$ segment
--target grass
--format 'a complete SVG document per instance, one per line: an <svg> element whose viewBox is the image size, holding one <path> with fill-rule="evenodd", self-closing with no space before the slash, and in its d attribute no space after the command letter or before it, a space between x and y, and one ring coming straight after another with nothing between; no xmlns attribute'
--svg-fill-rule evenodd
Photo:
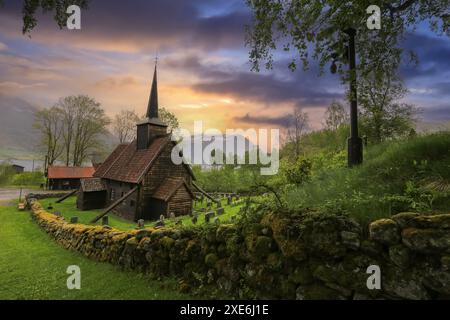
<svg viewBox="0 0 450 320"><path fill-rule="evenodd" d="M117 267L109 264L92 261L78 253L65 250L55 242L32 221L29 212L19 211L13 206L0 203L0 299L165 299L189 299L193 297L177 292L177 284L174 279L152 280L147 276L139 273L122 271ZM67 290L66 281L68 276L66 272L68 265L78 265L81 270L81 290Z"/></svg>
<svg viewBox="0 0 450 320"><path fill-rule="evenodd" d="M51 204L53 208L50 212L60 212L68 222L74 216L78 217L79 223L90 224L91 220L101 213L102 210L93 210L81 211L76 208L76 197L70 197L61 203L55 203L56 198L51 198L40 200L45 209ZM235 203L231 205L226 205L226 200L222 200L222 206L224 209L224 214L219 216L219 219L221 223L230 221L232 216L238 216L240 210L242 206L242 203ZM109 225L120 230L127 230L136 228L136 222L131 222L111 213L109 215ZM165 219L166 226L175 226L176 223L180 218L183 226L189 227L194 225L190 216L181 216L183 217L172 219ZM200 214L196 225L201 225L205 223L204 214ZM144 224L149 227L154 226L155 222L153 221L148 221ZM201 203L196 203L193 210L199 210L201 206ZM97 225L101 224L101 220L96 223Z"/></svg>
<svg viewBox="0 0 450 320"><path fill-rule="evenodd" d="M345 167L323 170L314 176L311 181L301 186L288 190L285 197L285 201L291 209L318 207L325 207L329 210L345 211L363 223L394 214L405 210L416 211L427 210L438 213L450 211L450 193L437 194L424 188L431 181L450 181L450 132L443 132L400 141L390 141L371 147L365 152L363 165L350 169ZM430 201L430 197L436 196L435 201Z"/></svg>

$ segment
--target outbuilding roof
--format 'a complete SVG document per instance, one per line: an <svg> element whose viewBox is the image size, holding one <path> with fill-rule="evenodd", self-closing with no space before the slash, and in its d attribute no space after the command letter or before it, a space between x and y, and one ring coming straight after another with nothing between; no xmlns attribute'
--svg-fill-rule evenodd
<svg viewBox="0 0 450 320"><path fill-rule="evenodd" d="M48 166L48 179L75 179L88 178L93 177L95 170L93 167L77 167L57 166Z"/></svg>

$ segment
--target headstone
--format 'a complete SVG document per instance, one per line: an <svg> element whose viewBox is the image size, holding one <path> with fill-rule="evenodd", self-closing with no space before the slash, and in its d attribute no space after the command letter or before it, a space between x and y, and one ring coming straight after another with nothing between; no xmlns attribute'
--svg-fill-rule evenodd
<svg viewBox="0 0 450 320"><path fill-rule="evenodd" d="M227 204L230 205L232 204L232 196L231 195L227 197Z"/></svg>
<svg viewBox="0 0 450 320"><path fill-rule="evenodd" d="M219 208L218 207L216 211L217 215L222 215L224 212L224 208L222 207Z"/></svg>
<svg viewBox="0 0 450 320"><path fill-rule="evenodd" d="M78 223L78 217L74 216L76 217L71 217L70 219L70 223L74 223L72 224Z"/></svg>
<svg viewBox="0 0 450 320"><path fill-rule="evenodd" d="M238 195L235 196L236 201L240 200L240 196Z"/></svg>
<svg viewBox="0 0 450 320"><path fill-rule="evenodd" d="M55 215L58 217L61 217L62 216L61 212L57 211L55 211L54 214Z"/></svg>
<svg viewBox="0 0 450 320"><path fill-rule="evenodd" d="M137 226L139 229L143 229L145 227L144 222L144 220L143 219L139 219L137 222Z"/></svg>
<svg viewBox="0 0 450 320"><path fill-rule="evenodd" d="M51 203L50 202L47 208L49 210L53 210L53 207Z"/></svg>
<svg viewBox="0 0 450 320"><path fill-rule="evenodd" d="M155 227L164 227L165 225L164 220L158 220L157 222L156 220Z"/></svg>
<svg viewBox="0 0 450 320"><path fill-rule="evenodd" d="M206 212L206 208L200 208L199 211L202 212Z"/></svg>
<svg viewBox="0 0 450 320"><path fill-rule="evenodd" d="M160 216L160 220L159 218L160 221L164 221L165 217L162 213Z"/></svg>
<svg viewBox="0 0 450 320"><path fill-rule="evenodd" d="M170 212L169 216L172 220L173 219L176 217L174 212Z"/></svg>
<svg viewBox="0 0 450 320"><path fill-rule="evenodd" d="M219 217L214 217L213 222L215 224L220 224L220 221Z"/></svg>
<svg viewBox="0 0 450 320"><path fill-rule="evenodd" d="M109 225L109 217L107 216L103 216L102 219L102 225L105 226Z"/></svg>
<svg viewBox="0 0 450 320"><path fill-rule="evenodd" d="M196 224L198 220L197 216L193 216L192 219L191 218L193 224Z"/></svg>
<svg viewBox="0 0 450 320"><path fill-rule="evenodd" d="M214 212L208 212L206 213L205 214L205 222L208 223L210 222L211 217L215 216L214 215Z"/></svg>
<svg viewBox="0 0 450 320"><path fill-rule="evenodd" d="M236 220L236 216L234 215L230 217L231 221L235 221Z"/></svg>

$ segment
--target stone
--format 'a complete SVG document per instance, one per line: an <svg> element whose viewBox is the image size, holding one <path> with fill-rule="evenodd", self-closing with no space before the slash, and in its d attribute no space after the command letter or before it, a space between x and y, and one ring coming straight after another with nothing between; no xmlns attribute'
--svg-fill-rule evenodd
<svg viewBox="0 0 450 320"><path fill-rule="evenodd" d="M360 248L361 243L359 234L353 232L345 231L341 231L340 235L341 237L342 242L344 245L345 246L352 249L356 249Z"/></svg>
<svg viewBox="0 0 450 320"><path fill-rule="evenodd" d="M216 210L217 215L222 215L224 212L224 208L220 207Z"/></svg>
<svg viewBox="0 0 450 320"><path fill-rule="evenodd" d="M409 266L410 262L410 250L406 247L404 245L398 244L400 245L396 245L389 247L389 256L391 261L396 265L401 268L406 268Z"/></svg>
<svg viewBox="0 0 450 320"><path fill-rule="evenodd" d="M54 214L55 215L58 217L62 217L62 213L58 211L55 211Z"/></svg>
<svg viewBox="0 0 450 320"><path fill-rule="evenodd" d="M230 205L232 204L233 200L232 196L228 196L227 199L227 204Z"/></svg>
<svg viewBox="0 0 450 320"><path fill-rule="evenodd" d="M172 219L174 219L176 216L174 212L170 212L169 217Z"/></svg>
<svg viewBox="0 0 450 320"><path fill-rule="evenodd" d="M78 217L75 216L70 218L70 223L74 224L78 223Z"/></svg>
<svg viewBox="0 0 450 320"><path fill-rule="evenodd" d="M422 215L415 213L401 213L392 217L392 219L396 220L402 228L408 228L431 229L450 229L450 214L428 215Z"/></svg>
<svg viewBox="0 0 450 320"><path fill-rule="evenodd" d="M450 256L448 255L444 256L442 256L440 260L441 261L442 269L446 271L450 271Z"/></svg>
<svg viewBox="0 0 450 320"><path fill-rule="evenodd" d="M191 220L193 224L196 224L198 220L198 217L197 216L193 216Z"/></svg>
<svg viewBox="0 0 450 320"><path fill-rule="evenodd" d="M399 213L391 217L391 219L395 221L401 229L407 228L413 226L414 222L413 223L414 218L418 217L419 215L418 213L408 212L401 212L403 213Z"/></svg>
<svg viewBox="0 0 450 320"><path fill-rule="evenodd" d="M141 229L145 227L144 222L144 220L143 219L139 219L137 222L137 228Z"/></svg>
<svg viewBox="0 0 450 320"><path fill-rule="evenodd" d="M53 207L51 203L50 202L47 208L47 210L53 210Z"/></svg>
<svg viewBox="0 0 450 320"><path fill-rule="evenodd" d="M256 256L261 257L267 256L272 250L273 246L273 242L271 238L266 236L258 236L255 241L254 245L253 250Z"/></svg>
<svg viewBox="0 0 450 320"><path fill-rule="evenodd" d="M450 252L450 233L448 230L438 229L424 229L408 228L402 231L402 240L405 245L412 250L418 252L425 253L429 253Z"/></svg>
<svg viewBox="0 0 450 320"><path fill-rule="evenodd" d="M381 219L370 223L369 228L369 239L379 242L383 244L392 245L399 243L401 239L399 229L397 225L394 220L390 219Z"/></svg>
<svg viewBox="0 0 450 320"><path fill-rule="evenodd" d="M203 207L198 210L201 212L206 212L206 208L203 208Z"/></svg>
<svg viewBox="0 0 450 320"><path fill-rule="evenodd" d="M216 224L220 224L220 220L219 217L214 217L213 219L213 223Z"/></svg>
<svg viewBox="0 0 450 320"><path fill-rule="evenodd" d="M232 222L236 221L236 216L234 215L233 214L230 218L230 219Z"/></svg>
<svg viewBox="0 0 450 320"><path fill-rule="evenodd" d="M165 220L165 216L162 214L161 214L159 219L160 221L164 221Z"/></svg>
<svg viewBox="0 0 450 320"><path fill-rule="evenodd" d="M164 220L158 220L157 222L156 220L155 227L159 227L160 228L165 226L165 224Z"/></svg>
<svg viewBox="0 0 450 320"><path fill-rule="evenodd" d="M210 211L210 212L205 213L205 222L208 223L209 223L211 219L214 215L214 212Z"/></svg>
<svg viewBox="0 0 450 320"><path fill-rule="evenodd" d="M103 216L102 219L102 225L105 226L109 225L109 217L107 216Z"/></svg>
<svg viewBox="0 0 450 320"><path fill-rule="evenodd" d="M218 259L217 255L213 253L210 253L205 256L205 264L210 267L214 267Z"/></svg>

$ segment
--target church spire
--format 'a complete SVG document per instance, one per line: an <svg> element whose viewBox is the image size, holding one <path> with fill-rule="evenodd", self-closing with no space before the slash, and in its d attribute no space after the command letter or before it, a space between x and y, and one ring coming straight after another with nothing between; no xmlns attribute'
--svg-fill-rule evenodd
<svg viewBox="0 0 450 320"><path fill-rule="evenodd" d="M157 81L157 58L155 61L155 65L153 79L149 100L147 112L146 116L150 119L154 118L158 118L158 102Z"/></svg>

